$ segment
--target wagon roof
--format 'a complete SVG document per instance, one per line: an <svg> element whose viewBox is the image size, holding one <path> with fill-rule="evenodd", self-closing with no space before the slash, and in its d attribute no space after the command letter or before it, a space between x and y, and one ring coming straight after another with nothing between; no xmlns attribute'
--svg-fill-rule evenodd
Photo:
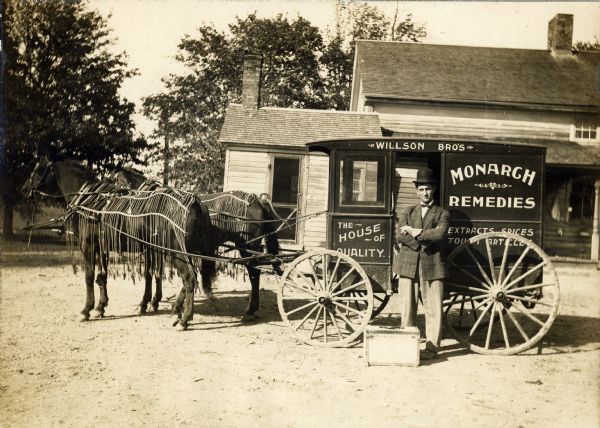
<svg viewBox="0 0 600 428"><path fill-rule="evenodd" d="M447 138L430 138L415 136L407 136L403 137L382 137L336 138L313 141L306 144L308 151L328 151L333 147L350 149L359 142L387 141L392 142L430 142L461 143L485 146L488 152L501 153L505 152L522 153L528 151L546 150L545 162L549 166L573 166L600 169L600 152L597 148L584 146L573 142L536 140L532 142L526 141L500 141Z"/></svg>
<svg viewBox="0 0 600 428"><path fill-rule="evenodd" d="M532 104L550 107L562 106L573 109L597 108L600 103L597 79L600 52L581 51L568 55L553 55L549 50L499 48L443 45L382 41L358 40L356 46L354 77L360 79L364 96L375 98L394 98L408 100L435 100L443 102L458 102L492 104Z"/></svg>
<svg viewBox="0 0 600 428"><path fill-rule="evenodd" d="M455 143L482 147L486 151L496 153L513 152L517 153L532 152L539 152L548 148L543 144L539 144L519 142L511 142L487 141L472 139L446 138L434 138L418 136L398 137L366 137L342 138L335 138L323 139L307 143L306 146L309 151L327 151L333 148L343 148L351 150L360 150L370 144L375 142L404 143L417 143L422 142L429 146L431 142L435 144L442 143L446 143L451 144ZM390 145L389 150L394 150L394 145Z"/></svg>

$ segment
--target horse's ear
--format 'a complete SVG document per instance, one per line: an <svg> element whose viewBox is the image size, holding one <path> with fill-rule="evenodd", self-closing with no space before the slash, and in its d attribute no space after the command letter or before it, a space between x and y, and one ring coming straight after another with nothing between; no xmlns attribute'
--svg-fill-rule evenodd
<svg viewBox="0 0 600 428"><path fill-rule="evenodd" d="M47 154L42 154L44 155L40 156L37 162L38 165L46 165L50 163L50 159Z"/></svg>

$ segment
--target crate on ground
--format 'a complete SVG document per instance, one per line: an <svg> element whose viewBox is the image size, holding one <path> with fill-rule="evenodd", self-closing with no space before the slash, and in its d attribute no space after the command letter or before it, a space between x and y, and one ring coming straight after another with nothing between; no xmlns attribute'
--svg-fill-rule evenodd
<svg viewBox="0 0 600 428"><path fill-rule="evenodd" d="M386 325L369 325L366 330L364 343L365 359L368 366L383 365L394 365L419 366L420 357L420 350L419 346L420 338L420 334L417 327L400 328L398 325L394 326Z"/></svg>

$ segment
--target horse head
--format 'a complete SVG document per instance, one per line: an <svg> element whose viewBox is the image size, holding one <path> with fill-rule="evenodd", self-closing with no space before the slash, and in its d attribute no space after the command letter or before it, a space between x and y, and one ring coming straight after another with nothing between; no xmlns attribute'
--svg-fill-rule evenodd
<svg viewBox="0 0 600 428"><path fill-rule="evenodd" d="M68 201L80 188L86 182L90 182L97 181L96 175L90 167L85 166L78 161L72 160L65 160L51 161L46 157L42 157L34 168L30 176L20 190L30 198L36 192L53 196L63 196Z"/></svg>
<svg viewBox="0 0 600 428"><path fill-rule="evenodd" d="M124 167L120 167L111 174L111 179L117 186L132 189L137 189L148 180L147 179L142 172L133 168Z"/></svg>
<svg viewBox="0 0 600 428"><path fill-rule="evenodd" d="M51 184L53 178L52 163L45 155L39 159L28 178L22 186L20 192L28 198L31 198L35 192L44 192L57 189Z"/></svg>

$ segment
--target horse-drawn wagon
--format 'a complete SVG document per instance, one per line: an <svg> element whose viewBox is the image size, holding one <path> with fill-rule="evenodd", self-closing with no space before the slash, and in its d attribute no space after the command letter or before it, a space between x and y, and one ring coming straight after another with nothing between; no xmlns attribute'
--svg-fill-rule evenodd
<svg viewBox="0 0 600 428"><path fill-rule="evenodd" d="M93 289L94 259L100 259L101 300L99 306L102 313L108 301L106 290L106 252L121 248L118 237L129 239L128 243L146 255L146 291L141 308L150 301L149 283L152 279L150 270L157 270L156 257L174 253L186 286L175 305L180 314L185 299L185 313L180 322L184 329L191 316L191 301L195 284L193 259L200 261L204 269L217 260L246 266L253 286L247 316L258 310L259 266L272 265L279 271L278 306L282 318L303 342L321 346L347 346L356 342L373 318L384 309L394 291L392 264L395 241L395 219L399 211L416 202L413 181L418 168L426 166L440 173L436 198L451 214L447 245L447 264L451 275L446 281L444 307L447 330L471 350L482 353L513 354L528 349L537 343L551 326L558 312L559 294L558 279L550 260L542 250L543 188L545 147L464 140L444 141L431 139L359 138L311 142L307 146L308 152L323 152L329 155L329 185L327 219L327 247L306 251L275 251L279 243L267 242L268 252L262 252L256 245L263 238L274 238L279 228L291 220L301 221L318 213L310 213L286 221L272 217L262 203L256 206L256 215L250 216L248 209L257 199L232 192L204 198L151 186L150 194L128 194L113 186L111 192L95 190L82 198L94 197L95 208L70 205L71 215L79 217L79 229L96 238L80 238L82 250L91 242L86 270L87 300L82 313L87 320L94 304ZM74 174L81 183L76 184L52 164L36 169L27 185L29 191L41 191L50 176L65 183L46 183L48 188L72 188L61 192L67 201L80 200L89 172ZM186 201L185 212L196 209L196 223L191 224L187 217L174 224L167 209L172 203L149 204L141 202L168 198L181 204L180 198ZM205 242L217 236L221 237L214 244L232 241L228 248L240 250L242 257L215 256ZM167 246L171 240L151 241L170 227L185 232L175 245ZM202 214L205 209L211 211L212 226L207 226ZM212 269L205 269L202 286L206 289ZM243 211L231 210L232 201L241 202ZM111 230L113 245L103 237ZM130 208L114 210L122 205Z"/></svg>
<svg viewBox="0 0 600 428"><path fill-rule="evenodd" d="M542 250L543 187L545 147L475 141L444 141L424 139L371 138L367 139L343 139L313 142L306 145L309 151L326 152L329 156L329 207L327 227L327 249L315 249L291 261L285 269L278 294L280 314L300 339L307 343L324 346L346 346L355 341L375 314L379 314L388 302L393 286L392 261L395 241L394 221L399 211L416 202L412 181L418 167L427 166L440 172L437 201L452 214L447 242L447 262L451 277L446 281L444 307L447 330L470 349L479 353L514 354L530 348L541 339L556 317L559 299L558 279L550 260Z"/></svg>

